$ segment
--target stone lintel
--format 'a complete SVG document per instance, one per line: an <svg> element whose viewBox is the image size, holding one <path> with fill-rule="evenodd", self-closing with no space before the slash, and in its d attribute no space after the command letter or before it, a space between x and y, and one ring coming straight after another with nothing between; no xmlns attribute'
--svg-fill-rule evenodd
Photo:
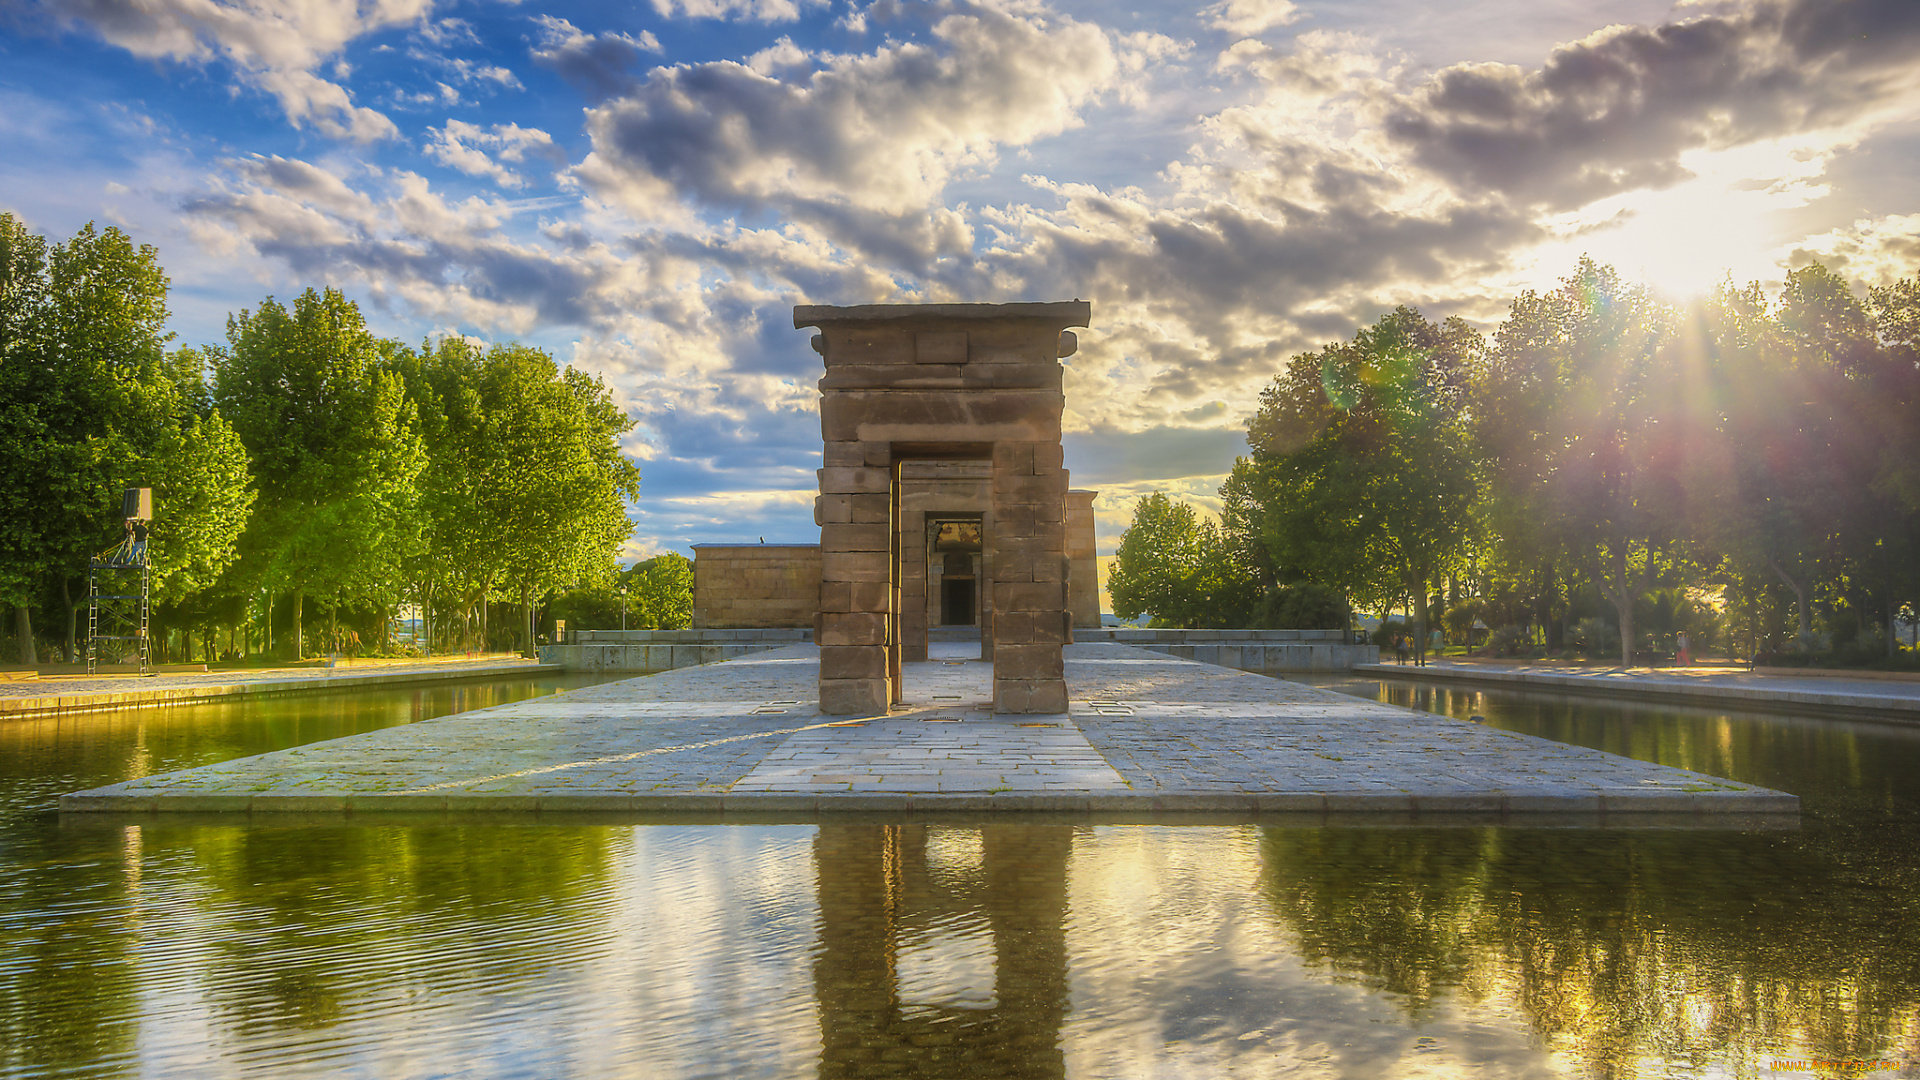
<svg viewBox="0 0 1920 1080"><path fill-rule="evenodd" d="M795 328L822 327L832 323L857 322L893 322L905 320L963 320L972 321L1026 319L1049 322L1059 328L1090 325L1090 302L1074 300L1062 302L907 304L859 305L854 306L796 305L793 312Z"/></svg>

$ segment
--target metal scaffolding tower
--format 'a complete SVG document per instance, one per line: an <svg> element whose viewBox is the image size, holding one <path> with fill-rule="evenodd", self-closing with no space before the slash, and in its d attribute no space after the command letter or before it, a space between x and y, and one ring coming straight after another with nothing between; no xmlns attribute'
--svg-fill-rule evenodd
<svg viewBox="0 0 1920 1080"><path fill-rule="evenodd" d="M137 658L141 675L152 674L149 628L151 579L148 552L148 523L152 517L151 489L127 489L122 500L126 534L119 545L90 559L88 582L89 607L86 658L88 674L94 674L102 658L103 644L112 649L110 662L121 663L131 654Z"/></svg>

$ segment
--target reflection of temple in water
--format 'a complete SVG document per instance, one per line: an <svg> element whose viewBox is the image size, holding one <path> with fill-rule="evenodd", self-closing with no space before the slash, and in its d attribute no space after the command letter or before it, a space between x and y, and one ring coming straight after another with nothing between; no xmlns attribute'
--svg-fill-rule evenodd
<svg viewBox="0 0 1920 1080"><path fill-rule="evenodd" d="M1073 830L1066 826L998 826L970 829L907 825L821 825L815 839L815 855L822 926L814 976L822 1037L822 1079L898 1072L924 1076L1037 1078L1065 1076L1060 1034L1068 1003L1066 956L1067 865Z"/></svg>

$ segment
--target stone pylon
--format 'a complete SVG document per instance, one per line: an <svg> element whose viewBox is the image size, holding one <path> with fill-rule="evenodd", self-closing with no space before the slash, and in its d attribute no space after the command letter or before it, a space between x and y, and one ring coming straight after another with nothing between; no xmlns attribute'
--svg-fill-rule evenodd
<svg viewBox="0 0 1920 1080"><path fill-rule="evenodd" d="M1073 301L1052 303L829 306L801 305L794 309L795 328L817 327L813 345L826 361L820 405L824 448L815 518L821 528L820 705L830 715L879 715L901 696L903 591L924 596L924 583L909 591L901 572L900 464L918 460L991 461L992 495L983 519L982 634L994 664L994 707L1000 713L1055 713L1067 709L1061 649L1071 636L1067 578L1067 477L1061 451L1062 357L1073 354L1076 339L1065 328L1088 325L1090 304Z"/></svg>

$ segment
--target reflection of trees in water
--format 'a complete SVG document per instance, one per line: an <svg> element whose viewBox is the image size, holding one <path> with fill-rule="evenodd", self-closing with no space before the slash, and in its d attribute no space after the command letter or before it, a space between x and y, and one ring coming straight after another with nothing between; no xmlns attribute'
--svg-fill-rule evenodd
<svg viewBox="0 0 1920 1080"><path fill-rule="evenodd" d="M1865 802L1877 813L1898 813L1920 801L1920 741L1900 726L1881 723L1727 711L1699 706L1668 706L1565 695L1472 690L1420 684L1387 682L1373 685L1378 700L1464 719L1480 713L1493 726L1625 756L1792 792L1802 796L1831 795Z"/></svg>
<svg viewBox="0 0 1920 1080"><path fill-rule="evenodd" d="M889 1073L933 1077L1053 1078L1066 1075L1059 1039L1068 1001L1065 936L1067 859L1073 831L1067 826L992 826L975 829L945 829L923 825L821 825L814 844L822 928L814 975L822 1036L822 1080ZM915 1000L903 962L912 948L936 949L963 936L970 922L991 939L992 961L986 987L950 977L940 992ZM962 840L958 857L938 850L942 841Z"/></svg>
<svg viewBox="0 0 1920 1080"><path fill-rule="evenodd" d="M1920 903L1913 892L1885 888L1886 876L1841 867L1817 835L1473 829L1265 829L1262 886L1305 957L1395 996L1418 1018L1442 995L1508 1002L1524 1011L1540 1034L1610 1076L1634 1076L1643 1057L1698 1064L1723 1056L1747 1071L1784 1052L1839 1060L1897 1056L1901 1033L1920 1020Z"/></svg>
<svg viewBox="0 0 1920 1080"><path fill-rule="evenodd" d="M105 1075L121 1069L138 1044L140 983L134 956L142 928L124 907L128 893L139 889L144 830L139 826L68 831L36 830L5 838L5 863L0 865L0 1022L0 1075Z"/></svg>
<svg viewBox="0 0 1920 1080"><path fill-rule="evenodd" d="M599 828L364 827L168 829L170 853L191 861L207 893L199 904L220 928L209 944L207 998L234 1019L238 1036L290 1028L323 1029L354 1018L369 999L399 992L436 996L508 990L549 976L560 959L592 950L570 949L568 938L603 931L592 905L602 901L610 874L608 844L613 831Z"/></svg>

